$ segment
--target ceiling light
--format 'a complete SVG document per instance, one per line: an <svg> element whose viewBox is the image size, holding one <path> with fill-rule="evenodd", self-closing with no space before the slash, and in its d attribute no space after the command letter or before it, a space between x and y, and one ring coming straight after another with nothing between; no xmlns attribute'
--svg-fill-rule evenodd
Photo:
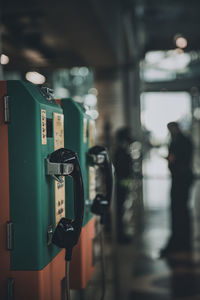
<svg viewBox="0 0 200 300"><path fill-rule="evenodd" d="M93 107L97 104L97 97L93 94L87 94L86 96L85 94L84 100L84 104L88 106Z"/></svg>
<svg viewBox="0 0 200 300"><path fill-rule="evenodd" d="M43 84L46 80L45 76L44 76L41 74L37 72L27 72L25 76L27 80L35 84Z"/></svg>
<svg viewBox="0 0 200 300"><path fill-rule="evenodd" d="M0 56L0 63L3 65L5 65L9 63L9 57L7 55L3 54Z"/></svg>
<svg viewBox="0 0 200 300"><path fill-rule="evenodd" d="M175 42L177 47L182 49L185 48L186 48L188 43L186 38L182 36L178 35L180 36L175 36Z"/></svg>
<svg viewBox="0 0 200 300"><path fill-rule="evenodd" d="M40 52L36 50L32 49L29 49L27 48L22 51L24 56L33 63L36 64L42 65L46 65L47 61L46 60Z"/></svg>
<svg viewBox="0 0 200 300"><path fill-rule="evenodd" d="M89 73L89 71L87 67L81 67L79 70L79 75L84 76L84 77L88 75Z"/></svg>
<svg viewBox="0 0 200 300"><path fill-rule="evenodd" d="M79 67L74 67L70 70L70 74L73 76L78 76L79 74Z"/></svg>
<svg viewBox="0 0 200 300"><path fill-rule="evenodd" d="M195 118L195 119L200 120L200 109L198 106L196 109L195 107L193 114Z"/></svg>

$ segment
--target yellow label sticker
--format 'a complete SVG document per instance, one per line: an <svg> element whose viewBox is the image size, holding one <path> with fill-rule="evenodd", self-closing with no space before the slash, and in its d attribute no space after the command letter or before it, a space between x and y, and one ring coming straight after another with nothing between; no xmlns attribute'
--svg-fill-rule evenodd
<svg viewBox="0 0 200 300"><path fill-rule="evenodd" d="M55 181L55 215L56 225L57 225L61 218L65 217L65 179L63 176L63 183L58 183L60 182Z"/></svg>
<svg viewBox="0 0 200 300"><path fill-rule="evenodd" d="M95 145L96 131L95 124L94 120L90 120L89 123L89 143L90 147L93 147Z"/></svg>
<svg viewBox="0 0 200 300"><path fill-rule="evenodd" d="M56 150L64 147L64 115L62 114L57 113L53 113L54 127L54 150Z"/></svg>
<svg viewBox="0 0 200 300"><path fill-rule="evenodd" d="M58 183L60 182L55 181L55 217L56 225L57 225L61 218L65 217L65 179L63 176L63 183ZM53 113L54 131L54 150L57 150L64 147L64 115L62 114L57 113Z"/></svg>
<svg viewBox="0 0 200 300"><path fill-rule="evenodd" d="M41 135L42 145L46 145L47 143L47 136L46 121L46 110L42 109L41 112Z"/></svg>
<svg viewBox="0 0 200 300"><path fill-rule="evenodd" d="M83 142L86 143L87 141L87 118L84 118L83 121Z"/></svg>
<svg viewBox="0 0 200 300"><path fill-rule="evenodd" d="M96 172L94 167L89 167L89 197L90 201L93 201L96 195Z"/></svg>

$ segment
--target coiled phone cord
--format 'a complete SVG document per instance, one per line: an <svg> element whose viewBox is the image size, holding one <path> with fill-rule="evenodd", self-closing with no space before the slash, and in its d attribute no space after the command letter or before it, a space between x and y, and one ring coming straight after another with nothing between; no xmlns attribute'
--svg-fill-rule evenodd
<svg viewBox="0 0 200 300"><path fill-rule="evenodd" d="M66 283L66 300L70 300L71 299L70 295L70 291L69 278L69 271L70 261L66 261L66 275L65 279Z"/></svg>
<svg viewBox="0 0 200 300"><path fill-rule="evenodd" d="M106 280L105 275L106 277L105 267L105 263L104 238L104 227L105 226L101 225L100 235L100 241L101 259L101 266L102 284L102 292L100 300L104 300L106 292ZM66 293L66 300L70 300L71 299L70 294L69 274L69 272L70 260L66 260L66 275L65 279Z"/></svg>
<svg viewBox="0 0 200 300"><path fill-rule="evenodd" d="M104 222L102 217L100 224L101 222L100 235L99 233L100 241L101 260L101 273L102 279L101 277L102 287L102 293L100 299L100 300L104 300L106 292L106 280L105 261L105 256L104 237ZM65 279L66 293L66 300L71 300L70 292L69 275L69 270L71 258L71 253L69 254L66 250L66 258L65 256L66 262L66 275Z"/></svg>
<svg viewBox="0 0 200 300"><path fill-rule="evenodd" d="M101 257L101 267L102 283L102 292L100 300L104 300L106 292L106 282L105 275L106 277L105 266L105 259L104 242L104 227L102 223L100 233L100 241Z"/></svg>
<svg viewBox="0 0 200 300"><path fill-rule="evenodd" d="M65 263L66 269L65 281L65 285L66 295L65 300L69 300L71 299L70 294L70 288L69 275L69 271L70 263L72 256L72 248L70 249L71 248L66 248L65 251L66 251L65 253L65 257L66 265Z"/></svg>

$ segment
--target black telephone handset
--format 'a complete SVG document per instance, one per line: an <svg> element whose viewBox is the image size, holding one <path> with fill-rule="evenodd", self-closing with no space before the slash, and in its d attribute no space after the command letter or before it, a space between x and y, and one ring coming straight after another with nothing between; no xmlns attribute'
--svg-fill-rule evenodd
<svg viewBox="0 0 200 300"><path fill-rule="evenodd" d="M109 209L112 196L113 186L113 168L109 156L105 147L97 145L89 149L88 155L90 164L91 165L95 166L96 165L102 168L105 175L105 180L106 190L105 195L101 194L97 194L95 198L91 207L91 211L95 214L99 215L103 218L106 213L107 213Z"/></svg>
<svg viewBox="0 0 200 300"><path fill-rule="evenodd" d="M61 176L72 176L74 183L74 203L75 219L73 220L66 218L62 218L59 222L55 230L53 235L52 242L59 247L66 249L66 259L67 261L71 260L72 252L73 247L77 244L81 231L83 221L84 209L84 191L82 175L78 159L76 153L70 150L62 148L55 151L49 155L48 159L49 165L53 164L57 165L55 169L56 174L54 174L54 178L59 181L60 181Z"/></svg>

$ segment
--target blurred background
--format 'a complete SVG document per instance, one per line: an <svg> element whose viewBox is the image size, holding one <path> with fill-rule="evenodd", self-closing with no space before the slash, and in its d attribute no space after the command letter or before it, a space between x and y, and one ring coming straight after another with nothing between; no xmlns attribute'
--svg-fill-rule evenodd
<svg viewBox="0 0 200 300"><path fill-rule="evenodd" d="M200 299L200 228L198 222L199 211L200 139L200 2L196 0L100 0L60 0L54 1L48 0L2 0L0 6L0 80L26 80L38 85L43 85L53 89L55 98L71 97L85 106L87 112L96 122L98 142L107 147L113 160L118 178L122 172L118 163L120 159L117 153L119 146L126 142L127 155L131 160L131 169L122 182L127 194L122 202L116 194L105 232L106 271L105 275L106 293L104 299L157 300L186 299ZM168 145L170 138L166 124L172 121L177 121L182 131L191 136L194 146L193 170L195 178L190 197L190 207L193 223L193 255L189 256L182 254L169 261L159 257L159 251L165 244L169 235L169 214L171 177L167 166ZM73 292L72 297L79 299L93 299L94 295L102 293L101 269L97 262L96 273L85 292Z"/></svg>

